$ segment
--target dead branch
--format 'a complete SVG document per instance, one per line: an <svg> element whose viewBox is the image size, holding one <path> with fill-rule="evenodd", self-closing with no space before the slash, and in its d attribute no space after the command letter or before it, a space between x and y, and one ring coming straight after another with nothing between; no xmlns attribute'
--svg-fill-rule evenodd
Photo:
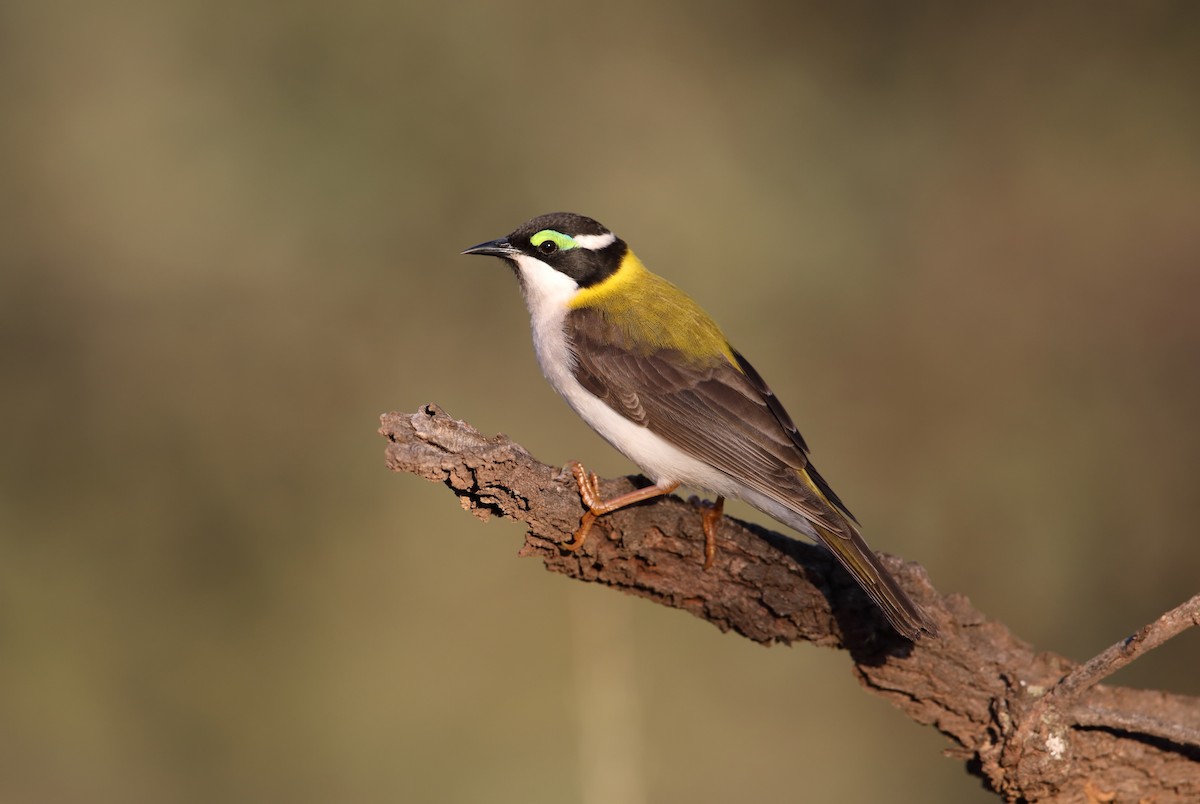
<svg viewBox="0 0 1200 804"><path fill-rule="evenodd" d="M1109 673L1196 622L1197 598L1084 666L1034 648L982 614L963 595L939 595L920 566L883 556L899 581L936 621L942 635L913 644L894 634L850 577L824 550L728 517L721 523L721 546L711 570L703 570L703 537L697 508L673 496L603 516L582 551L568 554L558 544L569 541L583 511L575 482L569 474L540 462L503 435L488 438L430 404L413 414L390 413L380 417L389 468L446 484L467 510L484 519L494 514L523 522L529 528L520 555L540 557L549 570L582 580L600 583L682 610L760 643L805 641L849 651L859 681L919 723L932 725L952 741L946 754L964 760L967 768L1008 801L1200 801L1200 698L1096 684ZM600 482L606 497L628 491L645 480L629 478Z"/></svg>
<svg viewBox="0 0 1200 804"><path fill-rule="evenodd" d="M1065 709L1086 690L1151 650L1160 646L1183 631L1200 623L1200 595L1196 595L1187 601L1075 669L1044 697L1058 709Z"/></svg>

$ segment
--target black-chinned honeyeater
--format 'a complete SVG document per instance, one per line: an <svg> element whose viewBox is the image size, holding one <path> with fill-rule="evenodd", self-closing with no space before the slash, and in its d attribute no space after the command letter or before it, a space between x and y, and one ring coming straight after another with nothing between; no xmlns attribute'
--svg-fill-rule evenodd
<svg viewBox="0 0 1200 804"><path fill-rule="evenodd" d="M546 378L588 425L642 469L654 485L603 501L595 477L576 462L571 465L586 511L569 549L580 549L595 518L620 507L671 492L682 485L716 495L716 504L705 509L706 567L712 562L717 527L725 497L739 499L829 548L902 635L913 640L923 633L936 634L936 625L904 592L861 537L856 520L808 459L808 447L781 403L751 364L729 344L719 327L692 299L666 280L650 272L621 239L592 218L563 212L533 218L505 237L471 247L462 253L496 256L508 263L518 278L530 315L537 359Z"/></svg>

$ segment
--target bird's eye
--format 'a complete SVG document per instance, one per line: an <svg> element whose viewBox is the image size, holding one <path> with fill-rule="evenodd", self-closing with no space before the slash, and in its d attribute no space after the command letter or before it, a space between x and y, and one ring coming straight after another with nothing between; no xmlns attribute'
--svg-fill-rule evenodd
<svg viewBox="0 0 1200 804"><path fill-rule="evenodd" d="M558 245L552 240L547 239L538 245L537 247L540 253L547 256L554 254L558 249Z"/></svg>

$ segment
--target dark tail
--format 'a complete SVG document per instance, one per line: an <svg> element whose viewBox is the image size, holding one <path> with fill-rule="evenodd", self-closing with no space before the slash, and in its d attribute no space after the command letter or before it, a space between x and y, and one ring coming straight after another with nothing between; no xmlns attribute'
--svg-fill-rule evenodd
<svg viewBox="0 0 1200 804"><path fill-rule="evenodd" d="M902 590L893 577L867 545L851 522L846 521L845 533L836 533L817 523L812 523L821 540L830 550L883 612L893 627L902 635L915 642L923 633L936 636L938 632L935 624L911 598Z"/></svg>

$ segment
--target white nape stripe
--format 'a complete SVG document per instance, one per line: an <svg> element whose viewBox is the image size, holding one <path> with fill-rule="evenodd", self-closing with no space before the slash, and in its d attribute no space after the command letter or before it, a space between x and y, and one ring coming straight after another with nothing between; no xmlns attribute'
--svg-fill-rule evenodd
<svg viewBox="0 0 1200 804"><path fill-rule="evenodd" d="M615 242L616 236L610 232L600 235L576 235L571 238L579 247L589 250L597 251L605 248Z"/></svg>

